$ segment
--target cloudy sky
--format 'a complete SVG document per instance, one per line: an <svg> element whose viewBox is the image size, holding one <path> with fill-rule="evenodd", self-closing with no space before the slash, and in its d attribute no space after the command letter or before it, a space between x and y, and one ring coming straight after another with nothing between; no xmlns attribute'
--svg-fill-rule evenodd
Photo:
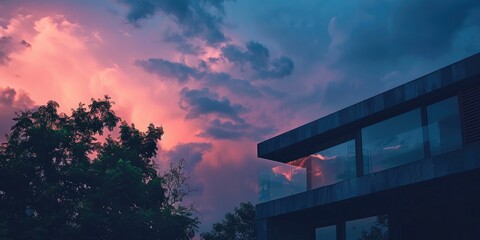
<svg viewBox="0 0 480 240"><path fill-rule="evenodd" d="M84 0L0 0L0 134L8 132L14 112L54 100L60 103L62 111L68 112L82 102L108 94L116 102L115 112L144 131L149 122L164 126L165 132L157 162L164 167L169 160L185 159L192 183L199 190L189 196L201 213L201 232L242 201L257 202L257 172L274 164L256 157L256 143L425 74L480 51L480 0L369 0L349 1L327 0Z"/></svg>

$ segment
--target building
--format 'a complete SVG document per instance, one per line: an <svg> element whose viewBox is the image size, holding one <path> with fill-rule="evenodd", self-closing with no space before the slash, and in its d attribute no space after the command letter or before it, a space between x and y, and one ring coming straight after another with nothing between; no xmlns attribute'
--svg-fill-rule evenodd
<svg viewBox="0 0 480 240"><path fill-rule="evenodd" d="M329 115L267 140L258 144L258 157L286 164L268 170L259 174L259 194L260 202L256 207L258 240L301 240L400 239L480 239L480 53Z"/></svg>

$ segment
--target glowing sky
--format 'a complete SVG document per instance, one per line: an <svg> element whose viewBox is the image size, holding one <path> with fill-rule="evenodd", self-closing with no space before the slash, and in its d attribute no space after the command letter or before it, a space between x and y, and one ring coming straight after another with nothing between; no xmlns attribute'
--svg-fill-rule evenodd
<svg viewBox="0 0 480 240"><path fill-rule="evenodd" d="M164 167L169 160L185 159L194 185L198 190L189 197L201 213L201 231L207 230L213 221L217 221L241 201L257 202L257 172L273 163L256 158L256 143L420 76L480 51L480 0L362 0L358 1L314 0L292 1L288 0L83 0L0 0L0 134L8 132L14 112L54 100L60 103L62 111L68 112L79 103L108 94L116 102L115 112L144 131L149 122L164 126L165 132L157 162Z"/></svg>

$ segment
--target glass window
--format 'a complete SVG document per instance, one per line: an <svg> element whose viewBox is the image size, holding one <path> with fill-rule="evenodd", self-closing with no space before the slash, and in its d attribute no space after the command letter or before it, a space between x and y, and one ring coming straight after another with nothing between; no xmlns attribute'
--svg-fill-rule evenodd
<svg viewBox="0 0 480 240"><path fill-rule="evenodd" d="M311 189L339 182L356 176L355 142L356 141L353 140L337 145L296 161L307 168L307 188Z"/></svg>
<svg viewBox="0 0 480 240"><path fill-rule="evenodd" d="M355 142L354 139L350 141L346 142L324 150L309 156L310 164L308 168L307 178L307 183L311 189L339 182L356 176Z"/></svg>
<svg viewBox="0 0 480 240"><path fill-rule="evenodd" d="M258 193L260 202L268 201L279 198L302 192L308 189L316 188L334 183L351 178L356 176L355 141L351 140L311 155L290 162L286 164L279 165L265 171L260 172L258 180Z"/></svg>
<svg viewBox="0 0 480 240"><path fill-rule="evenodd" d="M349 221L347 221L345 225L346 227L346 240L388 240L388 220L387 215L381 215L365 218Z"/></svg>
<svg viewBox="0 0 480 240"><path fill-rule="evenodd" d="M306 191L306 169L302 167L296 166L289 164L283 164L274 167L265 171L260 172L258 179L258 187L259 201L263 202L287 196L301 192Z"/></svg>
<svg viewBox="0 0 480 240"><path fill-rule="evenodd" d="M328 226L324 227L316 228L315 232L316 238L314 239L319 240L336 240L336 226L334 225L332 226Z"/></svg>
<svg viewBox="0 0 480 240"><path fill-rule="evenodd" d="M420 109L416 109L375 124L362 129L362 143L364 166L364 173L366 174L379 171L401 165L424 158L424 152L423 143L424 143L421 119L421 114Z"/></svg>
<svg viewBox="0 0 480 240"><path fill-rule="evenodd" d="M462 145L462 139L457 97L452 97L439 102L438 102L427 107L428 130L429 136L429 143L431 155L437 155L442 153L460 148Z"/></svg>

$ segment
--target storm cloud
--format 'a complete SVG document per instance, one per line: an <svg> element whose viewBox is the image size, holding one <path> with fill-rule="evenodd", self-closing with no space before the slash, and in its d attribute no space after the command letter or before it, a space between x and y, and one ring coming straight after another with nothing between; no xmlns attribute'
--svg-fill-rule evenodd
<svg viewBox="0 0 480 240"><path fill-rule="evenodd" d="M185 162L185 169L188 173L192 173L197 165L204 159L204 154L209 151L211 151L213 146L211 143L201 142L191 142L187 143L180 143L175 146L171 149L165 152L166 157L169 162L175 162L179 161L183 159Z"/></svg>
<svg viewBox="0 0 480 240"><path fill-rule="evenodd" d="M207 126L206 130L199 134L198 136L207 138L222 139L236 140L245 139L256 141L260 141L268 135L273 133L276 129L272 126L264 126L254 125L244 122L223 121L219 119L213 119Z"/></svg>
<svg viewBox="0 0 480 240"><path fill-rule="evenodd" d="M18 91L12 88L8 87L0 88L0 142L3 142L5 140L4 135L9 133L11 128L14 123L13 118L16 117L15 113L19 113L23 111L31 109L34 107L34 103L32 99L23 91Z"/></svg>
<svg viewBox="0 0 480 240"><path fill-rule="evenodd" d="M191 90L187 88L183 88L180 93L181 99L180 105L182 109L186 110L188 112L186 116L187 119L192 119L211 114L215 114L218 118L219 117L227 118L236 122L242 122L244 121L239 115L246 112L248 110L246 108L238 104L233 104L226 97L220 98L218 94L210 91L207 87L199 90L195 89Z"/></svg>
<svg viewBox="0 0 480 240"><path fill-rule="evenodd" d="M135 65L154 75L158 76L160 79L168 81L176 81L181 84L185 84L189 81L200 81L210 87L222 87L229 90L232 94L244 95L254 97L260 97L266 94L274 97L283 96L283 93L273 90L267 85L258 84L254 85L249 80L232 77L229 73L223 72L214 72L209 70L206 61L200 61L199 67L192 67L182 63L173 62L159 58L151 58L146 60L136 60Z"/></svg>
<svg viewBox="0 0 480 240"><path fill-rule="evenodd" d="M465 29L480 27L480 21L471 21L472 15L479 10L480 2L468 0L456 1L410 1L397 1L378 3L365 1L348 14L340 14L332 17L329 22L329 35L331 40L328 51L326 64L333 70L342 73L343 77L330 82L326 91L325 103L329 105L335 105L339 103L344 106L350 102L361 100L357 97L341 93L354 92L365 93L364 97L374 94L393 86L406 82L452 62L451 57L447 57L453 51L459 51L454 47L459 47L459 37ZM411 62L419 62L421 72L412 67ZM480 46L478 42L474 48L480 50ZM471 52L465 48L459 50ZM339 98L342 94L346 98ZM424 67L430 65L429 69Z"/></svg>
<svg viewBox="0 0 480 240"><path fill-rule="evenodd" d="M197 136L205 138L222 139L242 139L259 140L274 131L274 127L270 126L266 127L259 124L255 125L248 122L242 115L249 112L247 108L241 105L232 103L228 98L224 97L220 98L218 94L209 90L208 88L199 89L191 89L185 88L180 92L181 98L180 106L187 112L186 119L197 119L203 117L205 125L204 126L205 129L200 133Z"/></svg>
<svg viewBox="0 0 480 240"><path fill-rule="evenodd" d="M210 45L215 46L228 40L221 29L223 24L224 6L224 0L203 0L199 1L183 0L118 0L116 1L127 6L129 10L126 18L130 23L137 24L139 20L148 18L157 13L172 17L180 27L180 33L186 37L196 37L200 38Z"/></svg>
<svg viewBox="0 0 480 240"><path fill-rule="evenodd" d="M12 52L21 50L22 49L32 47L29 43L24 40L18 41L18 42L14 40L11 36L0 36L0 65L4 65L8 63L10 60L9 56Z"/></svg>
<svg viewBox="0 0 480 240"><path fill-rule="evenodd" d="M138 60L134 63L148 72L156 75L160 77L165 77L168 79L175 79L182 83L183 83L191 79L191 78L200 77L200 74L198 70L181 63L177 63L166 60L159 58L154 58L146 60Z"/></svg>
<svg viewBox="0 0 480 240"><path fill-rule="evenodd" d="M222 56L229 61L238 65L242 66L249 65L256 73L256 77L262 79L283 78L292 74L294 69L294 62L289 58L285 56L278 57L274 59L271 58L269 49L258 42L250 41L245 43L245 50L235 45L230 44L222 48Z"/></svg>

